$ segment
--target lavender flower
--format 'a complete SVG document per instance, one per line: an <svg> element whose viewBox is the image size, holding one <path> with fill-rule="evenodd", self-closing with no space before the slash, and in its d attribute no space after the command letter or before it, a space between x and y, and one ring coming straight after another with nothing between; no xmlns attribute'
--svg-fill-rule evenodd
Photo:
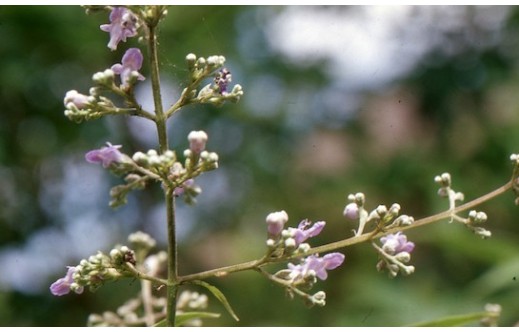
<svg viewBox="0 0 519 332"><path fill-rule="evenodd" d="M120 41L124 41L125 43L127 37L134 37L137 33L138 25L138 21L136 16L129 10L123 7L114 7L110 14L110 24L104 24L100 26L101 31L110 32L110 40L107 46L112 50L116 50L117 46Z"/></svg>
<svg viewBox="0 0 519 332"><path fill-rule="evenodd" d="M191 131L188 136L188 138L190 145L190 149L193 153L198 154L205 150L206 143L208 138L207 134L203 131Z"/></svg>
<svg viewBox="0 0 519 332"><path fill-rule="evenodd" d="M174 189L173 194L177 197L182 196L180 195L184 194L185 190L186 189L194 186L194 180L192 179L187 179L183 184L179 186Z"/></svg>
<svg viewBox="0 0 519 332"><path fill-rule="evenodd" d="M231 82L232 78L231 72L227 69L223 67L217 74L214 81L218 88L219 93L223 95L228 93L227 88L228 90L228 84Z"/></svg>
<svg viewBox="0 0 519 332"><path fill-rule="evenodd" d="M66 276L57 280L50 286L50 290L52 294L56 296L60 296L68 294L71 290L70 287L73 282L74 284L73 275L76 271L76 267L73 267L69 266L68 269ZM78 287L74 290L77 294L81 294L83 291L83 287Z"/></svg>
<svg viewBox="0 0 519 332"><path fill-rule="evenodd" d="M318 221L311 226L312 222L306 219L301 221L298 228L294 228L290 227L288 230L291 236L295 241L296 246L297 246L307 240L308 238L316 236L320 233L325 226L326 222L322 221Z"/></svg>
<svg viewBox="0 0 519 332"><path fill-rule="evenodd" d="M98 164L101 163L104 168L109 167L113 162L118 163L124 161L124 156L119 150L123 145L113 145L107 141L107 146L100 149L93 150L86 153L85 157L86 161L90 163L94 163Z"/></svg>
<svg viewBox="0 0 519 332"><path fill-rule="evenodd" d="M345 257L342 253L329 253L322 257L318 257L318 255L307 256L301 264L295 265L291 263L288 264L288 267L291 271L290 276L289 276L292 281L296 281L302 279L304 279L308 276L313 274L322 280L326 280L328 275L326 270L331 270L336 268L341 265L344 261Z"/></svg>
<svg viewBox="0 0 519 332"><path fill-rule="evenodd" d="M359 218L359 208L357 203L352 202L347 205L346 206L343 213L344 216L350 219L355 220Z"/></svg>
<svg viewBox="0 0 519 332"><path fill-rule="evenodd" d="M381 238L381 243L383 244L382 248L384 251L394 255L403 252L411 253L415 246L413 242L407 240L407 236L401 233L400 231L395 234L390 234L386 236Z"/></svg>
<svg viewBox="0 0 519 332"><path fill-rule="evenodd" d="M121 79L121 88L127 88L131 85L132 77L133 73L135 72L138 80L145 80L144 76L137 71L142 68L143 57L140 49L136 48L129 48L125 53L122 59L122 64L116 64L111 67L112 71L116 74L120 75Z"/></svg>
<svg viewBox="0 0 519 332"><path fill-rule="evenodd" d="M88 99L89 97L85 95L79 93L75 90L71 90L66 93L64 100L64 104L67 108L71 108L69 104L73 104L77 109L84 109L89 103Z"/></svg>
<svg viewBox="0 0 519 332"><path fill-rule="evenodd" d="M274 237L276 237L280 235L284 227L284 224L288 221L288 217L287 213L283 210L284 211L274 212L269 214L266 218L267 225L267 229L269 236Z"/></svg>

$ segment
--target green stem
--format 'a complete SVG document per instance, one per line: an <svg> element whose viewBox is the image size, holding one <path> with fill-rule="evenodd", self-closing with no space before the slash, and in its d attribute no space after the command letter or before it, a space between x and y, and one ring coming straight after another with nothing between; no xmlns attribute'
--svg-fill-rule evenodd
<svg viewBox="0 0 519 332"><path fill-rule="evenodd" d="M175 201L173 191L169 188L165 188L165 196L167 212L168 256L167 298L166 326L175 326L176 310L176 300L178 291L177 256L177 249L175 223ZM168 143L166 127L166 118L163 110L161 94L157 49L157 41L156 28L158 19L148 24L148 48L150 61L151 79L155 112L155 122L157 127L159 142L159 148L161 153L165 153L168 149Z"/></svg>
<svg viewBox="0 0 519 332"><path fill-rule="evenodd" d="M454 213L459 213L479 205L504 193L512 188L513 181L509 182L493 191L471 201L459 206L452 210L450 209L434 215L417 220L411 225L391 228L390 230L384 231L375 230L369 233L364 234L360 236L354 236L349 238L313 248L306 252L288 257L272 258L264 257L260 259L198 273L179 277L179 281L183 283L193 280L199 280L215 276L219 277L232 273L256 268L270 264L282 262L295 258L336 250L381 237L388 234L423 226L432 223L448 218Z"/></svg>
<svg viewBox="0 0 519 332"><path fill-rule="evenodd" d="M168 244L168 272L167 295L167 313L166 320L167 326L175 326L176 308L176 301L178 290L179 280L178 276L177 253L176 230L175 219L175 198L171 189L167 189L165 194L167 213L167 222L168 228L167 232Z"/></svg>
<svg viewBox="0 0 519 332"><path fill-rule="evenodd" d="M163 110L161 94L159 70L158 64L157 45L156 26L148 26L149 31L148 42L148 47L150 63L151 79L155 112L155 120L158 133L160 153L163 153L168 150L168 144L166 126L166 118Z"/></svg>

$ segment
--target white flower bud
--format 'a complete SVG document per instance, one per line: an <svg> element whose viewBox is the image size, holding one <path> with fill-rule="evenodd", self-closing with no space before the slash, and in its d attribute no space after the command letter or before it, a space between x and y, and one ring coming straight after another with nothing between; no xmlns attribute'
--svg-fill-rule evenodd
<svg viewBox="0 0 519 332"><path fill-rule="evenodd" d="M403 274L405 275L409 275L413 273L414 273L415 269L415 267L413 266L404 266L402 270Z"/></svg>
<svg viewBox="0 0 519 332"><path fill-rule="evenodd" d="M411 256L408 252L404 251L402 251L394 256L397 260L403 263L406 263L410 261L411 257Z"/></svg>
<svg viewBox="0 0 519 332"><path fill-rule="evenodd" d="M285 240L285 247L288 248L295 248L296 244L295 240L293 238L289 238Z"/></svg>
<svg viewBox="0 0 519 332"><path fill-rule="evenodd" d="M133 160L138 163L147 162L148 158L145 154L139 151L139 152L134 153L134 155L132 157Z"/></svg>

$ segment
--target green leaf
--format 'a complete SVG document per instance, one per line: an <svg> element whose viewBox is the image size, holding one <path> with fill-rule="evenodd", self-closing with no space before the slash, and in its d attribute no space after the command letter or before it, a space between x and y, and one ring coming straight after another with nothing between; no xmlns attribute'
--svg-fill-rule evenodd
<svg viewBox="0 0 519 332"><path fill-rule="evenodd" d="M178 327L182 326L187 322L190 320L195 319L218 318L221 316L217 313L205 312L191 311L193 312L189 312L179 313L176 315L175 326ZM164 319L154 325L154 327L165 327L167 326L166 321L166 319Z"/></svg>
<svg viewBox="0 0 519 332"><path fill-rule="evenodd" d="M409 325L411 327L452 327L465 325L474 322L478 322L482 319L489 316L489 312L480 312L476 313L473 313L461 315L456 315L444 317L437 319L433 320Z"/></svg>
<svg viewBox="0 0 519 332"><path fill-rule="evenodd" d="M199 280L193 280L195 281L190 281L189 283L205 287L207 289L218 299L233 318L237 321L239 321L238 317L233 310L223 293L216 287L206 282Z"/></svg>

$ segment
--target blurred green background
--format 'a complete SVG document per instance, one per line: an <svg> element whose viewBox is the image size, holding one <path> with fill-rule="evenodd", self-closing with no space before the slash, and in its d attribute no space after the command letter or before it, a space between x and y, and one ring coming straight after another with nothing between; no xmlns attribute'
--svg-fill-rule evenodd
<svg viewBox="0 0 519 332"><path fill-rule="evenodd" d="M235 83L240 83L246 92L241 102L218 108L206 106L188 107L171 119L169 131L172 146L180 153L186 147L188 131L204 129L209 135L208 149L219 153L221 169L202 176L198 181L204 190L195 208L178 203L181 275L255 259L264 252L266 214L285 209L293 227L303 218L328 221L323 234L309 242L314 246L351 236L356 225L341 216L348 193L365 192L368 206L401 204L402 212L420 218L443 210L448 204L437 196L433 177L445 171L451 172L455 188L471 200L505 183L512 173L508 155L519 152L519 8L502 6L408 7L172 6L159 34L164 103L169 106L177 98L186 78L183 59L190 51L200 56L225 55ZM54 298L47 287L83 257L125 242L127 235L139 228L155 236L163 248L165 239L164 209L158 187L131 194L129 204L115 211L108 208L109 188L120 181L97 166L84 162L84 152L110 142L122 145L127 154L156 147L155 131L143 119L109 118L77 125L63 117L63 96L71 88L87 94L92 74L118 62L127 47L143 47L133 38L112 53L106 46L109 36L98 28L109 20L107 14L86 15L81 7L45 6L0 6L0 326L83 326L89 313L115 309L138 289L136 282L119 282L95 292ZM327 307L307 309L299 299L288 300L282 289L252 271L208 281L220 287L242 320L235 324L213 297L210 309L222 313L222 319L206 321L207 326L399 326L450 315L481 311L486 303L500 303L503 309L500 325L510 326L519 322L519 212L510 193L481 206L490 218L486 226L494 235L483 241L460 225L442 222L407 232L408 238L417 244L411 260L417 270L412 276L390 279L375 270L377 256L368 243L345 249L346 263L313 289L327 291ZM149 79L140 84L139 101L150 110ZM148 77L146 65L141 72Z"/></svg>

